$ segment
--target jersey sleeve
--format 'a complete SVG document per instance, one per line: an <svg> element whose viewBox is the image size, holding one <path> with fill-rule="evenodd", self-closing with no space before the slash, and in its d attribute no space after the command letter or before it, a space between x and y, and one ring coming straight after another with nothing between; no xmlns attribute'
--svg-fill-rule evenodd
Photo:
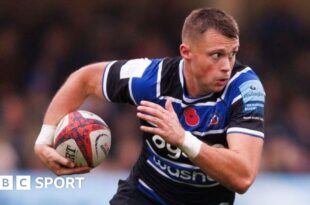
<svg viewBox="0 0 310 205"><path fill-rule="evenodd" d="M234 93L234 97L232 99L231 104L230 117L227 132L227 134L234 133L241 133L257 137L264 138L264 114L265 96L265 92L263 87L259 79L254 73L250 71L251 72L241 75L234 83L234 90L231 92Z"/></svg>
<svg viewBox="0 0 310 205"><path fill-rule="evenodd" d="M158 65L160 61L159 59L150 59L142 58L144 59L122 60L114 61L109 63L106 67L103 75L102 82L102 91L105 98L110 102L129 103L133 105L138 105L141 100L149 100L156 91L156 88Z"/></svg>

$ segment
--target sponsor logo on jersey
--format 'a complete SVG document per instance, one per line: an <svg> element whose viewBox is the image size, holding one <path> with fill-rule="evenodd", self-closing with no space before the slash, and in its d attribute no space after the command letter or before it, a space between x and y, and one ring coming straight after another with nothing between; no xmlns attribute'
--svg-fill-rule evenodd
<svg viewBox="0 0 310 205"><path fill-rule="evenodd" d="M187 157L179 148L173 149L171 145L167 143L158 135L153 135L152 139L154 147L151 145L150 141L146 140L148 146L147 150L149 155L147 162L150 166L162 176L178 183L187 184L192 186L203 187L212 187L218 185L219 183L202 172L199 167L193 165L189 163L180 162L181 158ZM163 150L164 148L166 151L166 157L169 157L169 159L161 156L155 152L158 150Z"/></svg>
<svg viewBox="0 0 310 205"><path fill-rule="evenodd" d="M262 110L263 106L264 108L265 97L265 93L261 83L257 80L249 80L251 81L247 81L240 85L239 88L242 98L244 106L243 108L245 112L253 111L258 110Z"/></svg>

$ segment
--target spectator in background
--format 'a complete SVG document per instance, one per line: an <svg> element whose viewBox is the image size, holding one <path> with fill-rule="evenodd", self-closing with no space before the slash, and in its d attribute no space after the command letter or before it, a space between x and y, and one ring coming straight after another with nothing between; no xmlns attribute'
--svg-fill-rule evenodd
<svg viewBox="0 0 310 205"><path fill-rule="evenodd" d="M12 25L7 25L0 28L0 66L1 70L0 79L0 92L3 90L17 91L22 89L25 82L25 76L26 70L22 68L24 68L24 59L20 58L21 54L21 49L20 51L21 45L20 43L21 39L21 34L19 30L16 26Z"/></svg>
<svg viewBox="0 0 310 205"><path fill-rule="evenodd" d="M1 134L0 136L0 174L7 173L11 172L16 170L18 166L17 167L18 161L18 157L16 151L9 141L5 140Z"/></svg>
<svg viewBox="0 0 310 205"><path fill-rule="evenodd" d="M67 30L64 26L59 26L55 25L47 28L42 37L38 54L37 60L34 64L34 68L31 74L28 79L28 87L29 91L33 92L37 92L41 93L48 94L59 87L59 80L60 80L58 75L67 76L65 66L65 62L68 57L68 54L70 50L70 44L71 42L70 35Z"/></svg>
<svg viewBox="0 0 310 205"><path fill-rule="evenodd" d="M13 161L16 165L16 169L17 168L21 169L27 165L27 160L31 159L27 158L29 151L29 143L26 143L27 139L27 129L26 108L26 104L24 100L20 96L16 94L11 94L6 96L1 103L1 112L3 115L1 126L1 132L0 140L3 139L3 145L6 149L5 150L9 152L8 158L13 157ZM14 148L15 152L13 155L11 150L10 152L10 147ZM8 163L7 161L3 163Z"/></svg>

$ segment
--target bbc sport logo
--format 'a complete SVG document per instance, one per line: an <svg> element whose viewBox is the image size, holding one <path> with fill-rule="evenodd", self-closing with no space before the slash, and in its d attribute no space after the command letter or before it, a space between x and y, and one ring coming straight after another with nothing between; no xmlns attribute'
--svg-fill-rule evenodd
<svg viewBox="0 0 310 205"><path fill-rule="evenodd" d="M60 189L81 189L83 183L85 179L84 177L55 177L57 178L49 177L33 177L29 175L0 175L0 190L20 190L45 189L53 188Z"/></svg>

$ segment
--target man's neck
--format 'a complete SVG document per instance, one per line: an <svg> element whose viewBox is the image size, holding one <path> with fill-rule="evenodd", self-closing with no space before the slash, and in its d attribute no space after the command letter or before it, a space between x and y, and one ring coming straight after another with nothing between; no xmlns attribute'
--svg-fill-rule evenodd
<svg viewBox="0 0 310 205"><path fill-rule="evenodd" d="M184 60L183 68L184 78L184 85L188 95L191 97L198 97L204 95L206 95L206 93L203 93L200 87L198 81L197 83L197 79L194 78L192 73L191 72L192 69L188 63Z"/></svg>

